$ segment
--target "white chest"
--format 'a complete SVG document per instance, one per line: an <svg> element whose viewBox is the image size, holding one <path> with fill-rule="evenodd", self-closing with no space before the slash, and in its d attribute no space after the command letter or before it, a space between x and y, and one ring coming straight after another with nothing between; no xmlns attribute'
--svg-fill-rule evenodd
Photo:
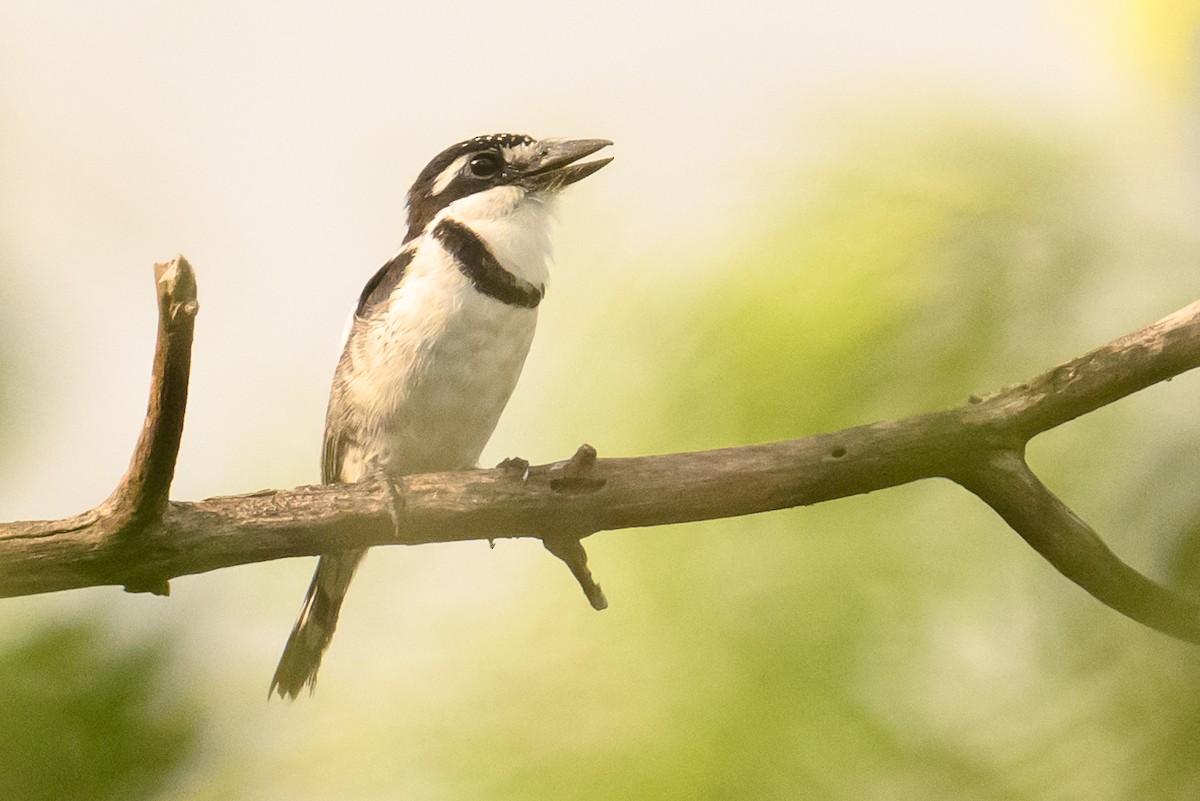
<svg viewBox="0 0 1200 801"><path fill-rule="evenodd" d="M507 305L480 293L440 248L425 245L410 264L404 278L384 310L367 320L356 320L338 371L342 389L336 410L331 406L330 421L353 431L352 444L343 463L343 481L380 469L397 474L474 466L516 384L535 331L537 310Z"/></svg>

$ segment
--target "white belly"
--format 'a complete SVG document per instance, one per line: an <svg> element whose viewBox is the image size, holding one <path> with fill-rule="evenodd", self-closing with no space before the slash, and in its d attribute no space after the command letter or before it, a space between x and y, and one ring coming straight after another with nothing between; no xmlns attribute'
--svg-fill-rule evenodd
<svg viewBox="0 0 1200 801"><path fill-rule="evenodd" d="M341 479L349 482L381 470L394 475L443 470L463 469L475 466L517 382L534 333L537 310L511 306L480 294L458 270L423 269L419 257L391 302L387 316L358 321L338 372L345 381L338 410L331 408L330 425L337 414L353 433L342 460Z"/></svg>

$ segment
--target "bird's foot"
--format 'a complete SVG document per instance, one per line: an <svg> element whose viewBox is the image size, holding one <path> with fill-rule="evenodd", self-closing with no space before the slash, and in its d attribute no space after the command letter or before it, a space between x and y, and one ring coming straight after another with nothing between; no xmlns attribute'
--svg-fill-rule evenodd
<svg viewBox="0 0 1200 801"><path fill-rule="evenodd" d="M383 471L378 471L373 478L383 487L388 496L389 502L389 513L392 521L395 538L399 541L401 536L403 519L405 515L406 505L402 490L394 478Z"/></svg>

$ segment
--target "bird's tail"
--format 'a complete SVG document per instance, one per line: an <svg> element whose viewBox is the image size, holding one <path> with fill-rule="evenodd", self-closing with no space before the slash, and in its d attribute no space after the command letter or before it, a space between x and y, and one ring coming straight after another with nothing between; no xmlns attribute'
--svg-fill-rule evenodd
<svg viewBox="0 0 1200 801"><path fill-rule="evenodd" d="M312 690L323 654L329 645L335 630L340 609L355 570L366 551L349 551L324 556L320 558L298 619L288 639L268 692L269 696L277 691L280 696L294 699L306 684Z"/></svg>

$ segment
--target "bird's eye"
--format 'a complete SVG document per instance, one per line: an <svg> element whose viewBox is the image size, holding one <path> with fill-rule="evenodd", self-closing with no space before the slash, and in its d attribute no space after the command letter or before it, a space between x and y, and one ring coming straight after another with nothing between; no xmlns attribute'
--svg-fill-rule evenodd
<svg viewBox="0 0 1200 801"><path fill-rule="evenodd" d="M475 156L468 162L468 170L473 177L486 179L493 177L501 170L502 164L500 159L495 153L483 153Z"/></svg>

